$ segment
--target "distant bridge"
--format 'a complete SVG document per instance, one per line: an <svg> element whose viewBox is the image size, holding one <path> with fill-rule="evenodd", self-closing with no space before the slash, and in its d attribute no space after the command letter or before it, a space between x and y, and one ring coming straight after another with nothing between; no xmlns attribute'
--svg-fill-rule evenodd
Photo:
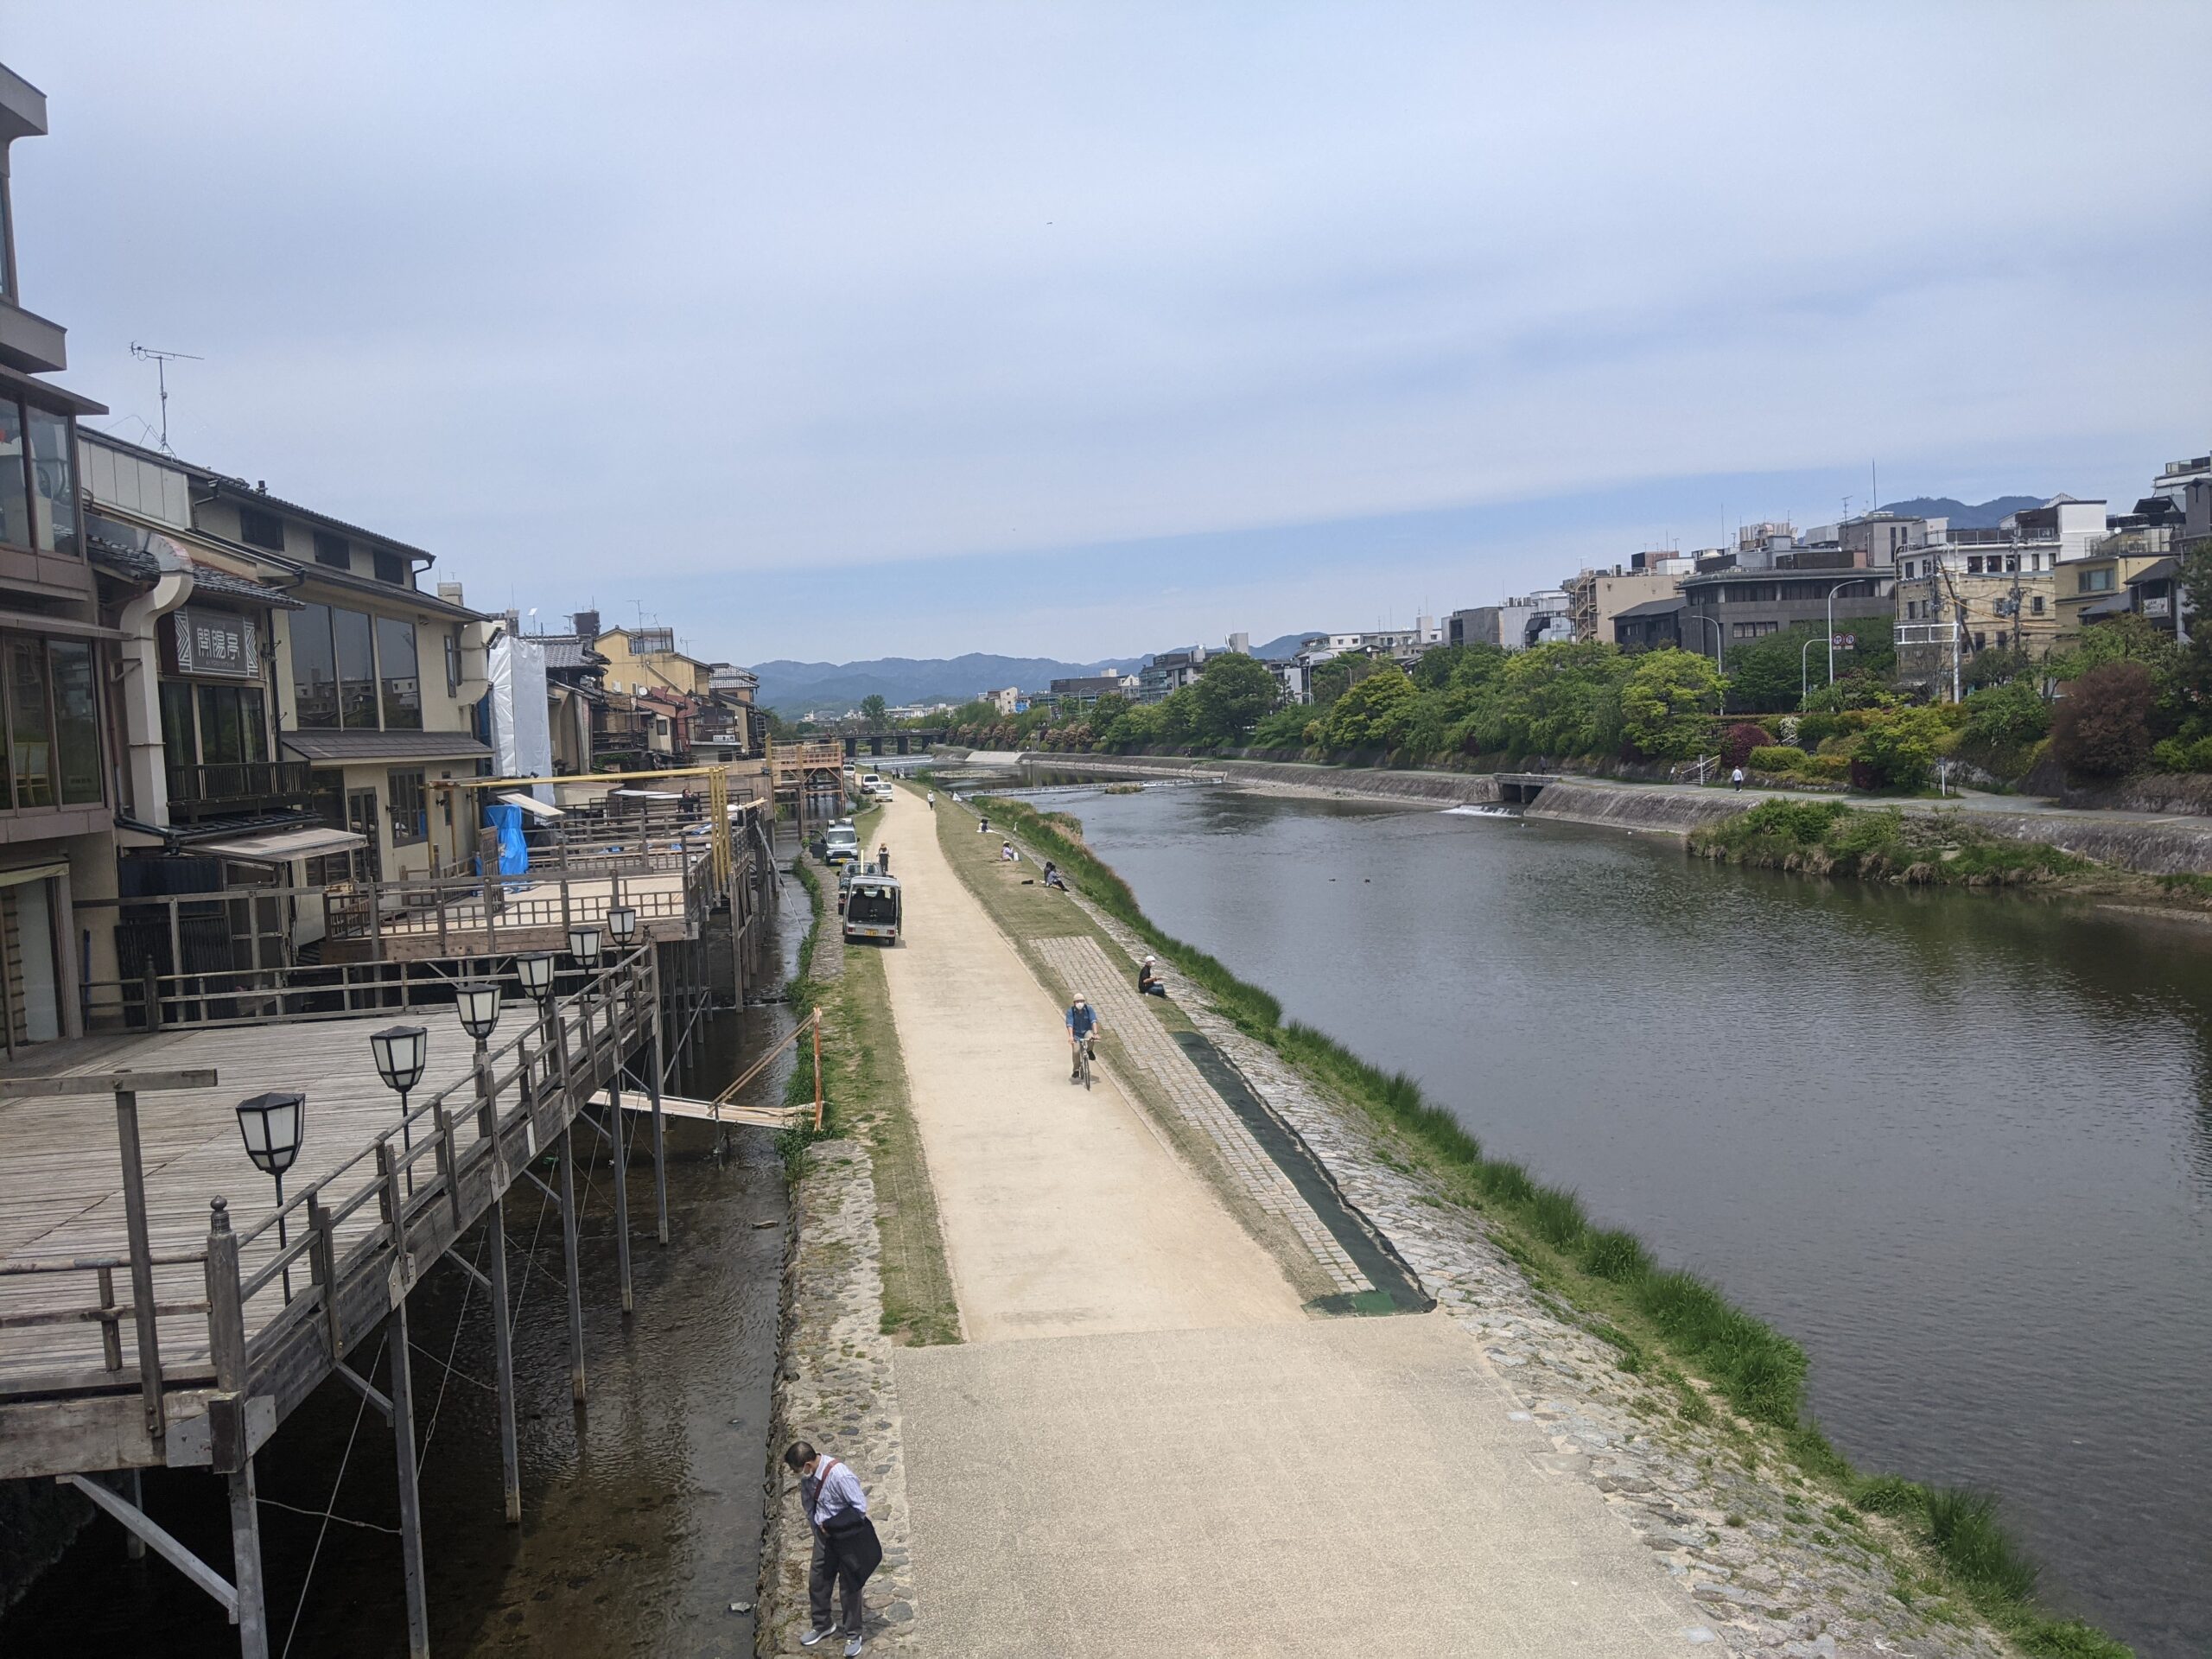
<svg viewBox="0 0 2212 1659"><path fill-rule="evenodd" d="M1528 804L1535 802L1546 786L1558 779L1556 774L1500 772L1494 775L1500 803Z"/></svg>
<svg viewBox="0 0 2212 1659"><path fill-rule="evenodd" d="M949 734L945 728L926 730L902 730L880 734L845 735L842 741L847 759L857 759L864 743L870 756L880 757L887 753L902 756L926 750L946 741Z"/></svg>

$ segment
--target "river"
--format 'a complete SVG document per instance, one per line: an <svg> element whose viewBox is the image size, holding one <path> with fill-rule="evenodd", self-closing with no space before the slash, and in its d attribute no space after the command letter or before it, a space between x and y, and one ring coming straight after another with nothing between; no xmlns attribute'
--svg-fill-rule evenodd
<svg viewBox="0 0 2212 1659"><path fill-rule="evenodd" d="M410 1301L432 1651L480 1659L750 1658L788 1212L783 1173L766 1131L738 1130L718 1159L707 1125L676 1122L667 1126L671 1245L655 1243L650 1155L633 1163L630 1186L635 1314L620 1319L608 1155L590 1145L578 1178L588 1405L572 1407L558 1209L522 1185L510 1196L508 1223L524 1525L504 1525L490 1330L483 1294L449 1264L428 1275ZM395 1659L407 1649L390 1429L334 1381L296 1411L257 1460L273 1656ZM0 1622L0 1656L236 1659L238 1640L218 1606L159 1559L125 1562L120 1529L98 1520ZM709 1095L790 1028L785 1010L773 1005L711 1017L677 1092ZM219 1484L202 1473L156 1471L146 1478L149 1511L221 1570L230 1559ZM787 970L804 922L804 895L787 880L780 919ZM744 1096L765 1103L781 1098L784 1069L773 1066ZM374 1343L351 1357L383 1384ZM480 1228L460 1247L481 1259Z"/></svg>
<svg viewBox="0 0 2212 1659"><path fill-rule="evenodd" d="M1740 871L1689 858L1673 840L1495 817L1180 787L1115 795L1054 791L1038 804L1074 812L1158 924L1280 997L1285 1009L1387 1068L1408 1070L1497 1154L1580 1192L1596 1218L1635 1230L1670 1263L1694 1266L1808 1347L1818 1419L1859 1466L1996 1489L2013 1527L2044 1562L2047 1596L2160 1659L2212 1654L2212 928L1993 895L1924 893Z"/></svg>

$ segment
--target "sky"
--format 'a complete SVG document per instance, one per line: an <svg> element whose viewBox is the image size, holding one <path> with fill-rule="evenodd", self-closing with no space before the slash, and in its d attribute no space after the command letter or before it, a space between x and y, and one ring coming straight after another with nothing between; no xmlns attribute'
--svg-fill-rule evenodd
<svg viewBox="0 0 2212 1659"><path fill-rule="evenodd" d="M68 385L112 407L98 425L145 442L161 414L133 341L198 356L170 366L169 439L178 454L431 550L474 606L671 623L696 655L743 662L992 652L1077 660L1446 613L1656 546L1711 546L1744 520L1827 522L1880 498L2066 493L2132 504L2161 463L2212 446L2212 110L2178 68L2212 53L2212 6L2176 5L1510 6L1335 3L522 4L5 3L5 61L48 95L52 134L14 147L12 187L23 302L70 330Z"/></svg>

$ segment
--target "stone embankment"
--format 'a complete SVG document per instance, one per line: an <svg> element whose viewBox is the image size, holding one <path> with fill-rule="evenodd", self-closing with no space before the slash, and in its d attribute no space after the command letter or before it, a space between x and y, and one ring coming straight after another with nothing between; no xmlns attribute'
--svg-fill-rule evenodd
<svg viewBox="0 0 2212 1659"><path fill-rule="evenodd" d="M2212 872L2212 819L2185 811L2164 817L2112 810L2009 809L1986 797L1967 801L1910 800L1894 803L1908 813L1970 813L1972 823L1993 835L2050 846L2113 868L2152 876ZM1495 779L1488 775L1266 762L1029 753L1020 758L1031 766L1104 778L1185 779L1201 774L1240 787L1299 792L1321 797L1453 805L1496 803L1500 796ZM1681 785L1630 784L1562 774L1525 810L1528 818L1681 836L1748 808L1773 792Z"/></svg>

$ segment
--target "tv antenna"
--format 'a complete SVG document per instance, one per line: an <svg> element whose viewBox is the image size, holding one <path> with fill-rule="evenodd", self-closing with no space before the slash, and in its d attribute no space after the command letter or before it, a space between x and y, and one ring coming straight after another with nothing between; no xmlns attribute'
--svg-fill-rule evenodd
<svg viewBox="0 0 2212 1659"><path fill-rule="evenodd" d="M205 360L200 356L177 352L149 348L133 340L129 347L131 355L143 360L152 360L156 364L160 404L160 448L164 454L175 454L169 444L167 416L168 396L166 388L166 363L171 360Z"/></svg>

